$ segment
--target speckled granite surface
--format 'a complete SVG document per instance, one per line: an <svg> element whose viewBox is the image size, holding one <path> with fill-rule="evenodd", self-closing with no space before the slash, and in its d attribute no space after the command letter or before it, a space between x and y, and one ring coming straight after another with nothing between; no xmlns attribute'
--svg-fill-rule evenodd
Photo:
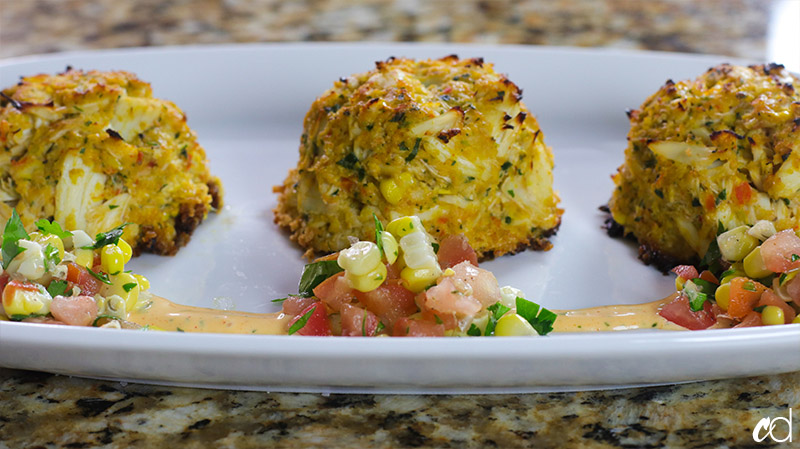
<svg viewBox="0 0 800 449"><path fill-rule="evenodd" d="M338 395L238 392L138 385L73 378L40 373L0 369L0 448L37 447L221 447L543 447L662 447L691 448L800 447L800 372L773 376L616 391L545 394L454 396ZM770 11L775 0L658 0L451 1L237 0L135 0L123 2L112 0L0 0L0 57L70 50L155 45L312 40L346 40L487 42L618 47L708 53L764 59ZM754 443L751 430L762 417L786 417L793 408L793 444ZM778 427L775 434L785 436L785 428Z"/></svg>
<svg viewBox="0 0 800 449"><path fill-rule="evenodd" d="M297 448L306 447L435 447L439 448L528 447L546 448L605 447L650 448L654 447L699 448L799 447L788 444L754 444L751 431L761 418L787 416L791 407L795 418L800 411L800 373L640 389L550 394L457 396L333 395L221 391L140 385L79 379L32 372L0 370L0 446L17 447L191 447L240 448L263 447ZM794 419L792 439L800 445L800 422ZM780 424L773 433L779 440L787 436L787 426Z"/></svg>

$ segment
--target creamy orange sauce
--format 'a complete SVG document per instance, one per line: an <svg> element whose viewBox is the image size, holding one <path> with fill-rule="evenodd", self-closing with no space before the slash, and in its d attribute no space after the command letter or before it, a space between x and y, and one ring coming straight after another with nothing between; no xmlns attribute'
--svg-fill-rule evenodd
<svg viewBox="0 0 800 449"><path fill-rule="evenodd" d="M264 314L213 309L176 304L164 298L154 296L150 306L142 310L128 314L128 320L143 326L147 325L170 331L278 335L286 334L290 318L282 313L272 313ZM674 294L665 298L645 304L628 305L615 305L573 310L553 310L559 315L554 324L554 332L614 331L640 329L656 329L683 330L683 328L662 318L658 313L662 306L674 300Z"/></svg>

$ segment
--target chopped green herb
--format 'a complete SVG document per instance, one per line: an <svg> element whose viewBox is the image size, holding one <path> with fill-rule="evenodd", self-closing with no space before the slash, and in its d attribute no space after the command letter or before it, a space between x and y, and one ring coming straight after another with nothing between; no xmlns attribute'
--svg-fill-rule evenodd
<svg viewBox="0 0 800 449"><path fill-rule="evenodd" d="M715 293L717 286L712 283L700 278L696 278L691 280L695 285L699 291L708 295L711 296Z"/></svg>
<svg viewBox="0 0 800 449"><path fill-rule="evenodd" d="M512 166L512 163L509 161L505 161L501 166L501 170L506 170Z"/></svg>
<svg viewBox="0 0 800 449"><path fill-rule="evenodd" d="M188 156L187 150L188 144L184 144L182 148L180 150L180 156L184 158L187 158Z"/></svg>
<svg viewBox="0 0 800 449"><path fill-rule="evenodd" d="M435 253L438 254L440 247L441 246L437 243L436 242L432 242L431 245Z"/></svg>
<svg viewBox="0 0 800 449"><path fill-rule="evenodd" d="M67 281L61 280L52 280L47 289L47 290L51 297L61 296L65 293L68 286Z"/></svg>
<svg viewBox="0 0 800 449"><path fill-rule="evenodd" d="M40 219L35 222L35 224L40 231L46 234L51 234L57 236L63 240L73 235L72 233L62 229L58 222L54 221L51 222L45 219Z"/></svg>
<svg viewBox="0 0 800 449"><path fill-rule="evenodd" d="M408 162L412 161L416 156L418 152L420 146L421 138L417 138L413 147L410 154L405 158L405 161Z"/></svg>
<svg viewBox="0 0 800 449"><path fill-rule="evenodd" d="M664 196L663 191L659 189L655 189L654 191L657 196L662 199L664 198Z"/></svg>
<svg viewBox="0 0 800 449"><path fill-rule="evenodd" d="M375 333L376 335L380 332L385 328L385 326L380 320L376 328Z"/></svg>
<svg viewBox="0 0 800 449"><path fill-rule="evenodd" d="M791 254L791 262L796 262L794 261L800 260L800 255L796 254L792 253L794 254Z"/></svg>
<svg viewBox="0 0 800 449"><path fill-rule="evenodd" d="M479 328L473 323L468 330L467 333L468 336L481 336L481 332Z"/></svg>
<svg viewBox="0 0 800 449"><path fill-rule="evenodd" d="M720 220L719 222L718 220L717 235L718 236L723 233L726 232L726 228L725 227Z"/></svg>
<svg viewBox="0 0 800 449"><path fill-rule="evenodd" d="M362 336L366 336L366 332L365 327L367 319L367 311L366 308L363 312L362 319Z"/></svg>
<svg viewBox="0 0 800 449"><path fill-rule="evenodd" d="M343 270L335 260L322 261L315 262L305 265L298 287L299 295L306 297L313 296L313 289L325 280Z"/></svg>
<svg viewBox="0 0 800 449"><path fill-rule="evenodd" d="M25 230L20 218L17 213L16 209L12 209L12 214L5 226L3 234L2 250L3 268L7 268L11 261L20 253L25 250L18 246L18 241L21 239L28 239L29 235Z"/></svg>
<svg viewBox="0 0 800 449"><path fill-rule="evenodd" d="M742 287L743 289L748 291L755 292L756 290L756 288L753 282L751 281L747 281L749 282L745 282Z"/></svg>
<svg viewBox="0 0 800 449"><path fill-rule="evenodd" d="M355 169L356 165L359 161L357 157L356 157L354 153L348 153L345 157L336 162L336 164L348 169Z"/></svg>
<svg viewBox="0 0 800 449"><path fill-rule="evenodd" d="M515 197L515 193L514 190L508 190L509 195L513 198Z"/></svg>
<svg viewBox="0 0 800 449"><path fill-rule="evenodd" d="M130 292L130 291L138 286L138 284L134 282L130 283L127 283L122 286L125 292Z"/></svg>
<svg viewBox="0 0 800 449"><path fill-rule="evenodd" d="M438 315L434 314L434 317L437 324L443 324L443 321Z"/></svg>
<svg viewBox="0 0 800 449"><path fill-rule="evenodd" d="M485 336L490 336L494 335L494 332L497 322L504 314L511 309L499 302L498 302L486 308L490 313L488 321L484 333Z"/></svg>
<svg viewBox="0 0 800 449"><path fill-rule="evenodd" d="M557 317L557 315L551 311L521 297L516 297L516 304L517 314L521 316L529 322L539 335L545 335L553 330L553 325Z"/></svg>
<svg viewBox="0 0 800 449"><path fill-rule="evenodd" d="M275 303L281 303L289 298L287 297L283 297L285 298L280 298L271 300L270 302Z"/></svg>
<svg viewBox="0 0 800 449"><path fill-rule="evenodd" d="M49 271L50 267L54 267L58 265L61 261L61 259L58 248L57 248L50 244L47 244L43 251L45 263L45 266Z"/></svg>
<svg viewBox="0 0 800 449"><path fill-rule="evenodd" d="M108 206L109 210L113 210L119 207L119 205L110 205Z"/></svg>
<svg viewBox="0 0 800 449"><path fill-rule="evenodd" d="M657 323L654 322L654 323L650 326L654 328L657 327Z"/></svg>
<svg viewBox="0 0 800 449"><path fill-rule="evenodd" d="M179 332L185 332L182 328L178 327L176 327L176 331Z"/></svg>
<svg viewBox="0 0 800 449"><path fill-rule="evenodd" d="M716 239L712 239L704 256L700 263L700 267L707 267L709 271L713 273L717 273L722 271L722 266L720 262L721 258L721 252L718 243Z"/></svg>
<svg viewBox="0 0 800 449"><path fill-rule="evenodd" d="M718 193L716 200L716 204L718 204L722 201L726 199L727 196L726 189L724 189Z"/></svg>
<svg viewBox="0 0 800 449"><path fill-rule="evenodd" d="M123 234L124 228L132 223L126 222L121 225L114 228L106 232L97 234L96 237L96 241L94 245L84 246L83 249L91 249L93 250L100 249L107 245L112 244L118 244L120 238Z"/></svg>
<svg viewBox="0 0 800 449"><path fill-rule="evenodd" d="M506 216L504 220L506 224L510 224L512 220L510 216Z"/></svg>
<svg viewBox="0 0 800 449"><path fill-rule="evenodd" d="M111 281L109 279L107 274L100 272L94 272L91 268L87 267L86 266L86 270L94 277L100 281L108 285L112 285Z"/></svg>
<svg viewBox="0 0 800 449"><path fill-rule="evenodd" d="M375 226L375 238L376 244L380 252L381 256L385 258L385 253L382 242L381 235L384 229L382 224L374 212L373 215Z"/></svg>
<svg viewBox="0 0 800 449"><path fill-rule="evenodd" d="M766 305L761 305L763 306L754 307L753 310L754 311L760 313L762 313Z"/></svg>
<svg viewBox="0 0 800 449"><path fill-rule="evenodd" d="M704 303L708 300L708 296L704 293L700 292L696 290L688 289L684 288L684 293L686 293L689 300L690 309L695 312L703 309Z"/></svg>
<svg viewBox="0 0 800 449"><path fill-rule="evenodd" d="M316 310L317 306L314 306L307 312L298 320L292 324L288 331L288 335L292 335L302 329L307 323L311 316Z"/></svg>

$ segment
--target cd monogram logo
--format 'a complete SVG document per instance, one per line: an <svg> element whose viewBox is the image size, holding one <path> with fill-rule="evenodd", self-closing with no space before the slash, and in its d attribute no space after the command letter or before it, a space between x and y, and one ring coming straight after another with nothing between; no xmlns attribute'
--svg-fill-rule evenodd
<svg viewBox="0 0 800 449"><path fill-rule="evenodd" d="M772 419L768 417L760 419L753 431L753 439L757 442L763 442L768 436L773 441L778 443L787 442L792 442L792 410L790 407L789 412L789 417L779 417ZM776 425L781 421L786 422L787 432L786 437L782 439L778 439L774 433L772 432L776 430Z"/></svg>

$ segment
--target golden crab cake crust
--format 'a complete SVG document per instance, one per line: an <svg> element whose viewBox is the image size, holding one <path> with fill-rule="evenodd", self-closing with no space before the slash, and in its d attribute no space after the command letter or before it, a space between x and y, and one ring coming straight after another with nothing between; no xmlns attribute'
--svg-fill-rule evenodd
<svg viewBox="0 0 800 449"><path fill-rule="evenodd" d="M398 216L417 215L434 236L464 233L482 259L516 252L526 248L549 249L547 237L554 233L560 222L559 200L552 186L553 158L536 121L521 101L521 89L480 59L461 60L452 55L438 60L393 59L376 63L375 70L341 79L313 103L305 118L298 165L292 169L283 184L274 189L280 194L274 221L290 230L292 239L313 254L339 250L349 245L348 236L369 239L374 238L373 213L385 223Z"/></svg>
<svg viewBox="0 0 800 449"><path fill-rule="evenodd" d="M222 195L220 181L209 173L205 152L197 142L195 134L187 125L185 114L171 102L153 98L150 86L127 72L80 71L69 69L62 74L25 77L16 85L4 90L0 99L0 142L4 150L0 155L0 219L5 220L15 206L27 228L38 218L53 218L69 229L85 229L93 235L126 222L134 223L125 228L125 237L137 253L147 251L162 254L173 254L188 241L193 231L211 210L220 207Z"/></svg>
<svg viewBox="0 0 800 449"><path fill-rule="evenodd" d="M641 256L665 268L670 264L695 262L703 256L721 224L726 229L763 220L773 221L778 229L798 228L800 197L800 139L800 80L777 64L743 67L724 64L712 68L696 79L676 83L669 81L637 110L629 112L631 125L624 163L613 177L616 187L608 204L613 220L639 241Z"/></svg>

